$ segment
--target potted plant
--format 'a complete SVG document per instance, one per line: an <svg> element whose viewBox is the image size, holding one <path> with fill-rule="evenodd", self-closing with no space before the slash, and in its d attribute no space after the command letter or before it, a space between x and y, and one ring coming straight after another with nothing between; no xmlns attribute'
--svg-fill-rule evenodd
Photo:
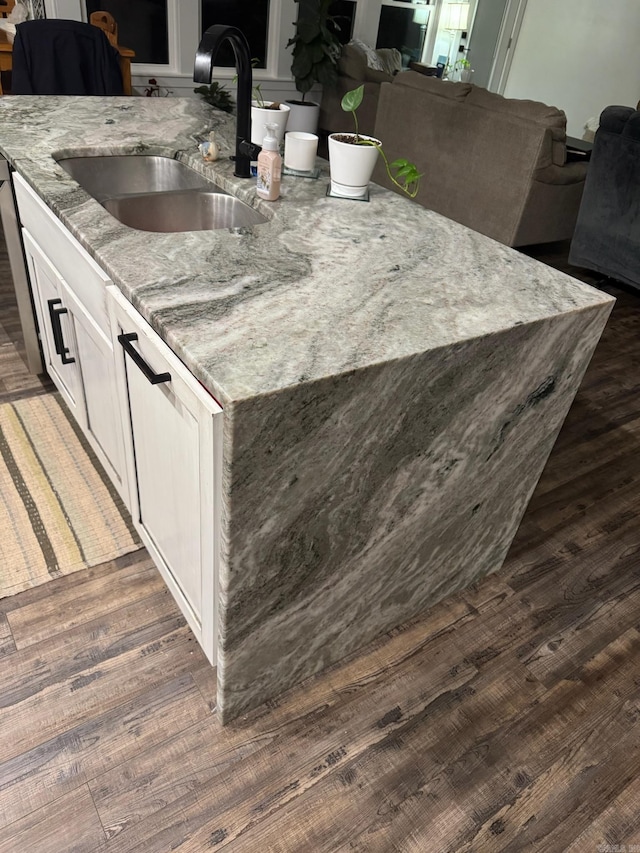
<svg viewBox="0 0 640 853"><path fill-rule="evenodd" d="M316 133L320 107L318 103L306 100L306 96L316 82L332 88L337 84L337 64L341 51L341 44L328 26L334 20L328 13L332 0L295 0L299 5L295 36L289 40L286 47L293 46L291 71L294 78L298 92L302 95L301 99L287 99L286 103L290 108L288 130Z"/></svg>
<svg viewBox="0 0 640 853"><path fill-rule="evenodd" d="M465 58L459 58L453 65L454 77L457 76L458 81L463 82L471 82L473 72L470 61Z"/></svg>
<svg viewBox="0 0 640 853"><path fill-rule="evenodd" d="M213 82L209 85L203 85L193 89L194 93L199 94L205 102L222 111L229 113L233 113L234 107L234 101L232 96L225 86L217 82Z"/></svg>
<svg viewBox="0 0 640 853"><path fill-rule="evenodd" d="M283 144L285 132L287 128L289 115L289 105L279 102L265 101L260 91L259 85L253 89L254 95L251 105L251 143L262 146L266 133L266 124L273 124L276 129L276 136L279 146Z"/></svg>
<svg viewBox="0 0 640 853"><path fill-rule="evenodd" d="M260 83L253 85L252 92L253 96L251 104L251 143L262 146L266 133L266 124L273 124L276 128L276 135L279 146L283 144L285 131L287 127L290 109L288 105L274 101L266 101L263 96ZM258 60L252 59L252 65L256 64Z"/></svg>
<svg viewBox="0 0 640 853"><path fill-rule="evenodd" d="M414 199L418 192L421 175L415 165L402 157L390 163L384 151L380 140L359 133L356 110L361 104L364 93L364 84L346 93L341 102L342 110L352 113L355 124L355 133L335 133L329 135L329 154L332 194L348 198L362 198L366 196L369 184L378 156L382 157L389 177L393 184L409 197Z"/></svg>

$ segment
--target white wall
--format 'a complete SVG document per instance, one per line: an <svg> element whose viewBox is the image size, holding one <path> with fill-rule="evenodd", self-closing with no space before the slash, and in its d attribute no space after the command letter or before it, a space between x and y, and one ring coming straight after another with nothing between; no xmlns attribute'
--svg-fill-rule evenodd
<svg viewBox="0 0 640 853"><path fill-rule="evenodd" d="M83 5L81 0L45 0L45 11L47 18L58 18L83 21Z"/></svg>
<svg viewBox="0 0 640 853"><path fill-rule="evenodd" d="M635 106L640 98L640 51L637 46L640 35L640 0L529 0L526 9L504 93L506 97L529 98L554 105L567 112L567 131L570 136L583 137L585 121L594 116L598 116L606 106L616 104Z"/></svg>

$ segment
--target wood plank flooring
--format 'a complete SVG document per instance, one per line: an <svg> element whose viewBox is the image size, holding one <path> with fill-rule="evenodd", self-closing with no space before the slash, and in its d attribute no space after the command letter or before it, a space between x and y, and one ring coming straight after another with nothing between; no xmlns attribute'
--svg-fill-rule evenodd
<svg viewBox="0 0 640 853"><path fill-rule="evenodd" d="M640 296L605 284L619 300L502 570L228 727L219 726L215 709L215 677L144 550L0 601L0 853L199 853L212 850L233 853L491 853L525 851L588 853L640 845ZM47 393L50 385L27 375L13 342L17 334L10 293L0 287L0 400L27 393ZM567 244L545 247L544 261L566 270Z"/></svg>

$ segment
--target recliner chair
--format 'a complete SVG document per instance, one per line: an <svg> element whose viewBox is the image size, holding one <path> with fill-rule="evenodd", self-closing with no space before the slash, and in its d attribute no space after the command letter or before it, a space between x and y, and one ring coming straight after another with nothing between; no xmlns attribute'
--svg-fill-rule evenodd
<svg viewBox="0 0 640 853"><path fill-rule="evenodd" d="M609 106L602 113L588 169L585 187L569 254L569 263L590 269L640 289L640 111L631 107Z"/></svg>
<svg viewBox="0 0 640 853"><path fill-rule="evenodd" d="M13 47L12 94L43 95L123 95L123 82L117 49L112 46L102 30L90 24L75 21L58 19L39 19L20 23L16 28L16 34Z"/></svg>

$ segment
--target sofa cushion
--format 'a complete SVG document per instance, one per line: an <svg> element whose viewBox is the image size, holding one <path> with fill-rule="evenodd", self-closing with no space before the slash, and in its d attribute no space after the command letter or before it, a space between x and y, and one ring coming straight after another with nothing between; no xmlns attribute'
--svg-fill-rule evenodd
<svg viewBox="0 0 640 853"><path fill-rule="evenodd" d="M549 126L561 126L566 125L566 116L564 112L553 106L548 105L542 102L524 99L507 98L482 87L474 85L469 96L469 103L496 111L505 112Z"/></svg>
<svg viewBox="0 0 640 853"><path fill-rule="evenodd" d="M376 50L360 40L356 39L352 39L349 43L349 46L353 46L364 55L367 66L374 70L381 71L385 70Z"/></svg>
<svg viewBox="0 0 640 853"><path fill-rule="evenodd" d="M376 52L382 65L382 71L394 76L402 70L402 56L399 50L395 48L381 48L376 50Z"/></svg>
<svg viewBox="0 0 640 853"><path fill-rule="evenodd" d="M392 82L396 85L402 85L419 90L428 94L452 100L460 101L464 101L472 90L472 84L468 83L443 81L435 77L428 77L417 72L410 70L397 75Z"/></svg>
<svg viewBox="0 0 640 853"><path fill-rule="evenodd" d="M366 65L366 61L363 55L358 49L349 44L342 46L341 56L338 61L339 75L357 79L362 79Z"/></svg>
<svg viewBox="0 0 640 853"><path fill-rule="evenodd" d="M551 132L551 150L550 154L551 162L556 165L564 165L566 158L566 115L562 110L533 100L506 98L481 87L473 85L466 103L496 112L505 113L525 119L549 128Z"/></svg>
<svg viewBox="0 0 640 853"><path fill-rule="evenodd" d="M339 76L350 78L359 82L372 82L376 83L389 82L392 80L392 76L384 71L373 69L367 65L366 56L355 44L350 43L343 46L341 55L338 61Z"/></svg>

